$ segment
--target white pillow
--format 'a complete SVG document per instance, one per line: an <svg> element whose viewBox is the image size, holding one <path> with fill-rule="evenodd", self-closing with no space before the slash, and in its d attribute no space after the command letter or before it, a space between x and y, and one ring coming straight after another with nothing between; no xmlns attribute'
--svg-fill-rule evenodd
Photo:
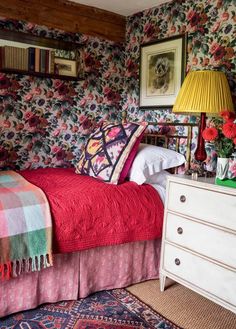
<svg viewBox="0 0 236 329"><path fill-rule="evenodd" d="M165 188L166 188L167 178L167 177L171 175L170 173L164 170L161 171L152 175L147 178L146 177L145 183L152 184L156 184L161 186Z"/></svg>
<svg viewBox="0 0 236 329"><path fill-rule="evenodd" d="M162 171L163 170L182 165L185 161L185 157L181 154L177 152L165 148L152 145L144 144L140 144L137 153L130 170L129 176L131 181L133 181L140 185L144 183L153 175Z"/></svg>

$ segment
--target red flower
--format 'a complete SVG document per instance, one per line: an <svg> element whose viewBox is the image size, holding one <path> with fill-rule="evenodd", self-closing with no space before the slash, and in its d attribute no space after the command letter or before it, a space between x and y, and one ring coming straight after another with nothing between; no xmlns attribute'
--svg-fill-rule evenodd
<svg viewBox="0 0 236 329"><path fill-rule="evenodd" d="M199 24L200 20L200 15L196 13L191 17L190 22L191 27L193 27Z"/></svg>
<svg viewBox="0 0 236 329"><path fill-rule="evenodd" d="M83 129L85 130L91 128L93 124L91 120L89 119L85 119L82 124Z"/></svg>
<svg viewBox="0 0 236 329"><path fill-rule="evenodd" d="M10 80L8 79L9 78L4 75L6 74L0 74L0 89L6 89L10 87Z"/></svg>
<svg viewBox="0 0 236 329"><path fill-rule="evenodd" d="M203 136L204 140L210 141L214 141L218 136L218 132L216 128L212 127L204 129L203 133L202 134L202 138Z"/></svg>
<svg viewBox="0 0 236 329"><path fill-rule="evenodd" d="M36 127L40 122L40 118L37 116L35 115L31 117L28 121L30 127Z"/></svg>
<svg viewBox="0 0 236 329"><path fill-rule="evenodd" d="M130 73L131 72L137 69L137 65L130 59L128 59L127 62L127 69Z"/></svg>
<svg viewBox="0 0 236 329"><path fill-rule="evenodd" d="M65 85L63 84L59 86L58 91L59 95L66 95L68 92L68 87Z"/></svg>
<svg viewBox="0 0 236 329"><path fill-rule="evenodd" d="M95 65L95 61L93 57L89 54L85 54L84 60L85 66L90 67L94 66Z"/></svg>
<svg viewBox="0 0 236 329"><path fill-rule="evenodd" d="M236 124L235 124L232 122L228 122L224 124L222 128L222 131L225 137L230 139L234 139L236 136Z"/></svg>
<svg viewBox="0 0 236 329"><path fill-rule="evenodd" d="M59 160L63 160L66 156L66 152L63 150L59 150L56 154L56 159Z"/></svg>
<svg viewBox="0 0 236 329"><path fill-rule="evenodd" d="M226 53L225 48L220 46L215 50L214 54L214 58L216 61L222 59Z"/></svg>
<svg viewBox="0 0 236 329"><path fill-rule="evenodd" d="M155 30L154 26L152 24L148 23L144 26L144 31L146 36L147 34L147 37L150 37L154 34Z"/></svg>
<svg viewBox="0 0 236 329"><path fill-rule="evenodd" d="M220 115L226 122L233 122L235 120L236 116L234 112L226 110L225 110L221 112Z"/></svg>
<svg viewBox="0 0 236 329"><path fill-rule="evenodd" d="M7 160L7 159L9 155L7 150L2 148L0 150L0 161L3 161Z"/></svg>

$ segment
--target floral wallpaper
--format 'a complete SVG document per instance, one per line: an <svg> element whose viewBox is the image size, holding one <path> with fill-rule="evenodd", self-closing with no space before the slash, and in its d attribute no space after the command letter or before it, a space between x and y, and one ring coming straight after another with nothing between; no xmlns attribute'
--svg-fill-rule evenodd
<svg viewBox="0 0 236 329"><path fill-rule="evenodd" d="M24 169L51 166L70 166L77 163L87 137L95 125L104 120L116 120L120 118L121 108L121 97L123 86L124 49L119 45L106 41L88 37L84 35L70 34L58 30L54 30L24 22L2 19L0 21L0 28L32 33L36 35L76 42L81 42L85 44L82 55L84 64L85 77L84 81L67 81L26 76L14 74L10 75L0 73L0 168Z"/></svg>
<svg viewBox="0 0 236 329"><path fill-rule="evenodd" d="M15 169L34 168L41 166L71 166L77 162L87 137L94 126L103 120L119 120L124 109L128 112L128 119L136 121L144 120L150 122L164 121L187 122L196 122L197 118L193 116L173 115L170 109L139 109L139 63L140 45L152 41L184 33L188 33L187 52L187 65L186 70L219 68L225 72L228 78L234 101L236 101L236 61L235 57L236 45L236 0L175 0L133 15L127 18L126 41L125 48L121 45L80 34L71 34L25 22L0 18L0 28L4 28L54 38L77 42L85 44L83 56L85 79L81 81L68 81L39 78L28 76L0 74L0 168L11 168ZM192 148L196 146L197 129L194 129L194 137ZM178 134L185 134L183 127L178 127ZM211 146L207 146L208 154L212 154Z"/></svg>
<svg viewBox="0 0 236 329"><path fill-rule="evenodd" d="M132 120L143 120L151 122L164 121L187 122L196 122L196 117L192 116L174 115L171 110L159 108L152 110L148 109L142 110L139 109L139 67L140 45L153 41L157 39L162 39L184 33L188 33L187 44L187 60L186 71L201 69L211 69L216 68L222 70L226 73L229 82L233 97L234 105L236 102L236 59L235 55L236 49L236 0L177 0L144 11L131 16L127 19L126 39L127 37L125 62L126 66L125 77L126 81L124 94L125 96L123 105ZM195 137L193 141L192 148L196 148L196 142L197 128L194 132ZM212 154L211 145L207 145L208 154ZM177 132L182 135L184 132L181 126Z"/></svg>

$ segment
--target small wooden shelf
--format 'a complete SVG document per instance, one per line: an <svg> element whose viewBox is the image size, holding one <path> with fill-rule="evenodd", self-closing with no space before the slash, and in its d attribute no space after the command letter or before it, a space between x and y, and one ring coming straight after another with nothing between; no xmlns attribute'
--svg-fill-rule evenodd
<svg viewBox="0 0 236 329"><path fill-rule="evenodd" d="M15 42L27 45L32 45L38 48L43 47L43 48L63 50L70 51L75 51L79 49L85 45L81 43L72 42L44 37L33 35L29 33L20 32L7 30L5 29L0 29L0 39L8 41ZM23 70L12 68L5 68L3 65L3 68L0 68L0 72L12 74L17 74L33 76L45 78L59 79L64 80L79 81L84 80L84 78L51 73L46 73Z"/></svg>
<svg viewBox="0 0 236 329"><path fill-rule="evenodd" d="M38 72L28 71L13 69L3 68L5 69L0 69L0 72L12 74L17 74L33 76L45 78L58 79L63 80L80 81L85 79L83 78L70 76L54 74L44 73Z"/></svg>
<svg viewBox="0 0 236 329"><path fill-rule="evenodd" d="M4 29L0 29L0 39L17 42L21 43L30 44L40 47L52 48L56 49L69 50L74 50L80 48L84 46L84 44L73 42L69 42L61 40L44 37L34 35L22 32L17 32Z"/></svg>

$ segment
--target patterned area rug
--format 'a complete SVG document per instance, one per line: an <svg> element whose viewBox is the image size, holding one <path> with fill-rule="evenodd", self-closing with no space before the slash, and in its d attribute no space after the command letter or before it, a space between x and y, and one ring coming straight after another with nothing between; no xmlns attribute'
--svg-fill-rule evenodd
<svg viewBox="0 0 236 329"><path fill-rule="evenodd" d="M69 301L52 304L43 305L33 310L15 314L0 320L0 328L3 329L52 329L54 328L61 329L134 329L141 328L150 329L154 328L169 329L181 329L161 316L124 289L117 289L115 290L98 292L86 298L75 301Z"/></svg>

